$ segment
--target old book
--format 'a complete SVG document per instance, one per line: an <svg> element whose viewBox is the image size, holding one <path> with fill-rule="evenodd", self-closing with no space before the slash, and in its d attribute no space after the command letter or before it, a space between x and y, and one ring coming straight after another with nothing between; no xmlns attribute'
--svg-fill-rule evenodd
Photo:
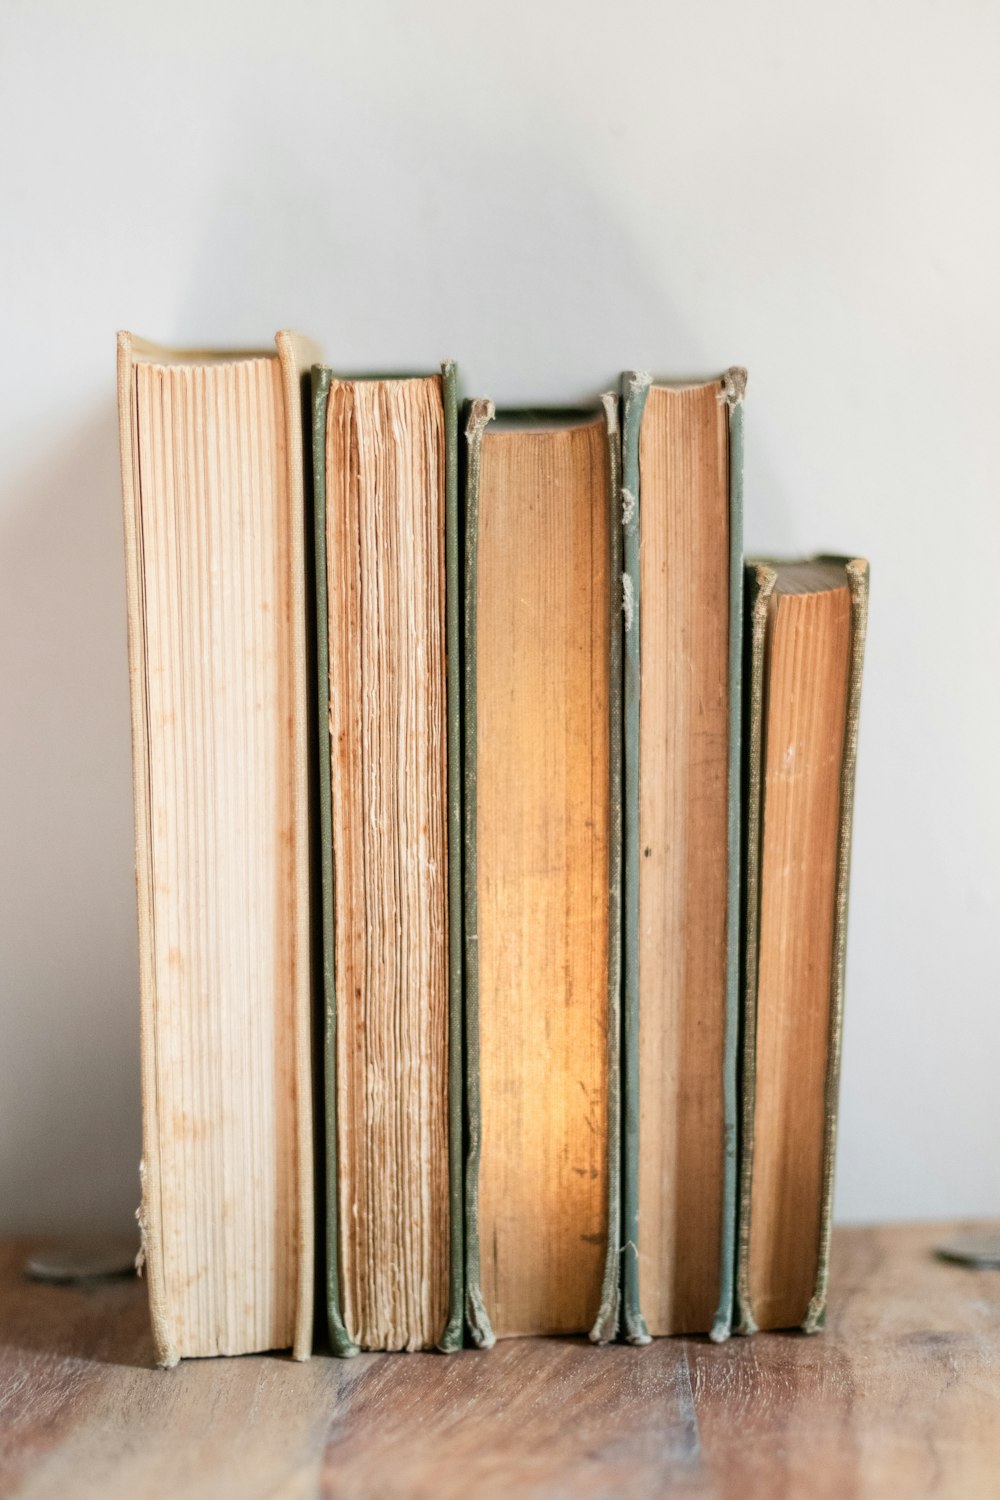
<svg viewBox="0 0 1000 1500"><path fill-rule="evenodd" d="M319 696L319 797L325 1009L326 1177L326 1303L333 1351L461 1348L463 1324L459 590L456 373L449 362L438 376L388 379L342 379L323 366L312 371Z"/></svg>
<svg viewBox="0 0 1000 1500"><path fill-rule="evenodd" d="M154 1339L161 1364L194 1355L231 1354L290 1346L300 1359L310 1353L313 1297L310 890L307 790L308 745L304 546L302 373L311 354L292 334L278 334L277 353L214 355L163 351L123 333L118 342L118 383L126 552L140 960L144 1165L141 1219Z"/></svg>
<svg viewBox="0 0 1000 1500"><path fill-rule="evenodd" d="M624 377L622 517L625 561L624 1032L623 1282L625 1335L634 1344L660 1334L709 1332L719 1340L730 1330L735 1226L736 1068L738 1014L742 483L742 417L746 372L735 368L713 381L678 386L654 384L646 374Z"/></svg>
<svg viewBox="0 0 1000 1500"><path fill-rule="evenodd" d="M467 1079L467 1311L473 1339L481 1348L510 1335L590 1333L595 1342L613 1338L617 1324L619 1237L619 1028L621 645L617 400L609 396L596 411L496 413L488 400L472 403L467 429L464 766Z"/></svg>
<svg viewBox="0 0 1000 1500"><path fill-rule="evenodd" d="M804 562L751 564L747 567L746 913L739 1247L737 1279L738 1326L741 1331L798 1326L811 1333L822 1325L826 1301L842 1026L848 885L860 690L867 617L868 567L862 560L823 558Z"/></svg>

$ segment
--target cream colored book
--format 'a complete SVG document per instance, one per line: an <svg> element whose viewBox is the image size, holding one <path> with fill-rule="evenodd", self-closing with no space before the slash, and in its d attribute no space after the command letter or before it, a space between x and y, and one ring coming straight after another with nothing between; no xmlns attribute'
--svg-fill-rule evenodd
<svg viewBox="0 0 1000 1500"><path fill-rule="evenodd" d="M159 1361L290 1347L299 1359L310 1354L313 1300L313 1180L311 1054L311 963L302 378L316 352L293 334L278 333L276 351L233 354L169 353L122 333L118 342L118 388L126 551L140 961L143 1138L141 1224L153 1330Z"/></svg>

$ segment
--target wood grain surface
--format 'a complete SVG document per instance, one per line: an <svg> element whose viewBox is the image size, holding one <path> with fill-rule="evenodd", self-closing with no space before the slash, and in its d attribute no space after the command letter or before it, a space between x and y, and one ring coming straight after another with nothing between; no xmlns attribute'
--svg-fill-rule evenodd
<svg viewBox="0 0 1000 1500"><path fill-rule="evenodd" d="M836 1232L829 1327L819 1336L767 1334L715 1346L702 1339L657 1340L646 1349L592 1347L581 1339L510 1340L489 1353L363 1355L349 1362L318 1356L304 1366L278 1355L184 1362L172 1372L154 1368L144 1288L132 1279L85 1286L51 1286L27 1281L20 1269L33 1244L7 1245L0 1254L0 1496L64 1497L327 1497L331 1500L464 1500L513 1496L552 1500L628 1500L669 1494L735 1500L949 1497L967 1500L1000 1495L1000 1274L939 1262L932 1248L968 1226L927 1225Z"/></svg>

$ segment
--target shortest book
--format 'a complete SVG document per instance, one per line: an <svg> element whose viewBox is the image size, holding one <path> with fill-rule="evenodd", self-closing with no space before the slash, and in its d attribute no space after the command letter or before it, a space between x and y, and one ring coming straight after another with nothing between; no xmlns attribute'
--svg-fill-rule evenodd
<svg viewBox="0 0 1000 1500"><path fill-rule="evenodd" d="M811 1333L822 1326L826 1299L842 1022L849 859L860 690L867 616L868 564L861 560L823 558L791 563L751 563L747 569L747 670L744 1057L736 1317L741 1332L798 1326Z"/></svg>

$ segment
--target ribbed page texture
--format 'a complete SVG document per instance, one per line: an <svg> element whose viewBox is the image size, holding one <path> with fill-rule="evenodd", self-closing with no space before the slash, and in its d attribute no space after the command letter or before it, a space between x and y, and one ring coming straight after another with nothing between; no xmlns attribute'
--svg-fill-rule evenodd
<svg viewBox="0 0 1000 1500"><path fill-rule="evenodd" d="M136 363L132 391L139 591L144 655L146 725L135 752L147 756L153 992L151 1118L156 1121L153 1219L158 1223L166 1339L175 1356L221 1354L289 1346L293 1342L297 1259L294 1028L294 783L291 741L290 511L278 360L262 358L203 366Z"/></svg>
<svg viewBox="0 0 1000 1500"><path fill-rule="evenodd" d="M447 698L445 638L445 434L441 379L331 381L327 413L326 495L336 992L339 1249L343 1320L352 1339L365 1348L414 1350L435 1345L447 1320L449 1288Z"/></svg>

